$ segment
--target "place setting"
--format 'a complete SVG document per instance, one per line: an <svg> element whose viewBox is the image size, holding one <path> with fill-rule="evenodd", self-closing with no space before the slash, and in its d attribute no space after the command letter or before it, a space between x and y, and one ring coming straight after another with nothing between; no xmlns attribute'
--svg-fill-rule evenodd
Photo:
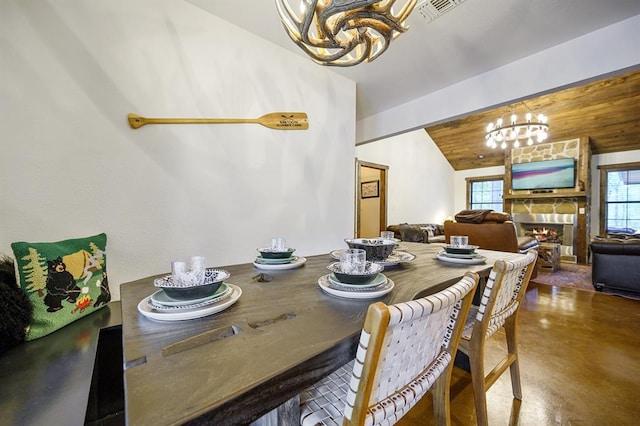
<svg viewBox="0 0 640 426"><path fill-rule="evenodd" d="M304 257L294 255L295 249L288 247L285 238L272 238L270 247L260 248L256 249L260 253L255 259L253 264L256 268L264 270L283 270L299 268L306 262L306 258Z"/></svg>
<svg viewBox="0 0 640 426"><path fill-rule="evenodd" d="M443 245L443 250L436 254L436 259L448 263L471 265L482 264L486 262L487 258L474 251L480 246L468 244L468 236L450 236L450 244Z"/></svg>
<svg viewBox="0 0 640 426"><path fill-rule="evenodd" d="M330 273L322 276L318 280L318 284L322 291L333 296L351 299L367 299L380 297L392 291L395 285L393 281L381 273L384 268L381 264L367 260L365 249L345 249L340 251L340 262L334 262L327 266Z"/></svg>
<svg viewBox="0 0 640 426"><path fill-rule="evenodd" d="M205 258L201 256L193 256L188 263L181 260L171 262L171 274L154 280L154 286L158 288L154 293L140 301L138 305L138 311L144 316L155 320L166 321L179 321L200 318L220 312L232 306L240 297L242 293L241 288L225 281L230 277L230 273L224 269L205 268Z"/></svg>
<svg viewBox="0 0 640 426"><path fill-rule="evenodd" d="M379 264L384 267L389 267L396 266L402 263L414 261L416 256L412 253L398 249L400 240L394 238L393 232L387 231L382 231L380 238L348 238L344 240L350 249L361 249L366 252L367 260ZM332 258L339 261L341 250L334 250L329 253Z"/></svg>

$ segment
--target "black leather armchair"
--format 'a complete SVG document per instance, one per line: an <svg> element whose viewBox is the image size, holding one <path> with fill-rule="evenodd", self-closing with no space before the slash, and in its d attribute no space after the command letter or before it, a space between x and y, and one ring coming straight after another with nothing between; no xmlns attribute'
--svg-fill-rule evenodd
<svg viewBox="0 0 640 426"><path fill-rule="evenodd" d="M593 285L597 291L626 292L634 293L640 296L640 238L597 238L590 243L592 258L592 281Z"/></svg>

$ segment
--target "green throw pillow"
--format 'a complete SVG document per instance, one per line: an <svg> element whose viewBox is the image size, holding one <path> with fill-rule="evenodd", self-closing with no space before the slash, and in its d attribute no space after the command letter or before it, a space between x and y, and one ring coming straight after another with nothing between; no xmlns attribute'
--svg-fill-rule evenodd
<svg viewBox="0 0 640 426"><path fill-rule="evenodd" d="M33 303L33 318L26 339L33 340L46 335L105 306L111 299L106 270L106 234L102 233L91 237L52 242L31 243L27 242L15 242L11 244L15 257L21 287Z"/></svg>

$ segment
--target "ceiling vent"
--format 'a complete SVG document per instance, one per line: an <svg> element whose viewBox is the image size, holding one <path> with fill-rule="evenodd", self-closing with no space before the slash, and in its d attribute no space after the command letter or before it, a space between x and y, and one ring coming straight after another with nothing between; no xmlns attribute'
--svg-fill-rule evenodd
<svg viewBox="0 0 640 426"><path fill-rule="evenodd" d="M466 0L427 0L419 3L416 7L419 13L429 22L434 20L440 16L453 8L458 5L464 2Z"/></svg>

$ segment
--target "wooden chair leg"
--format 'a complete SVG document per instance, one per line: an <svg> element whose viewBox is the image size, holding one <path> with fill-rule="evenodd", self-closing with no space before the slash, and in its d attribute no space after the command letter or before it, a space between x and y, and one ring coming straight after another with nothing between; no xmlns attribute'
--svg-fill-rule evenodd
<svg viewBox="0 0 640 426"><path fill-rule="evenodd" d="M488 419L486 401L485 379L484 370L484 353L482 349L472 351L469 355L471 373L477 422L478 426L488 426Z"/></svg>
<svg viewBox="0 0 640 426"><path fill-rule="evenodd" d="M522 395L519 365L519 361L517 349L517 333L516 318L514 314L506 320L504 327L506 336L507 346L509 356L513 358L513 361L510 366L510 372L513 395L517 400L522 400Z"/></svg>
<svg viewBox="0 0 640 426"><path fill-rule="evenodd" d="M450 403L450 387L453 364L451 363L447 368L447 370L442 373L434 383L431 389L433 400L433 406L436 425L441 426L451 426Z"/></svg>

